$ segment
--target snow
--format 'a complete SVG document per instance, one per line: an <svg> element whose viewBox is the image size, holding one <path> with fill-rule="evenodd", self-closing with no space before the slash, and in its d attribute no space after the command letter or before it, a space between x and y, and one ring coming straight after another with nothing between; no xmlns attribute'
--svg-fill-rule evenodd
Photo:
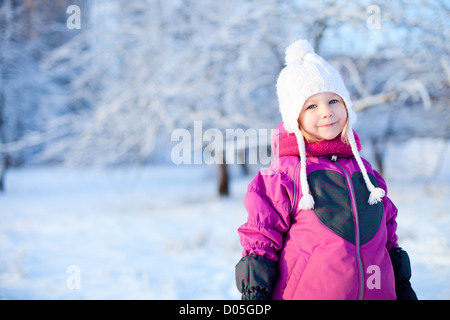
<svg viewBox="0 0 450 320"><path fill-rule="evenodd" d="M450 203L450 169L446 164L450 163L450 152L449 143L439 139L427 139L423 138L409 141L396 148L392 147L388 148L388 166L386 175L391 178L387 179L389 195L399 209L397 221L398 225L399 244L407 251L411 259L413 276L411 281L419 299L450 299L450 217L449 213Z"/></svg>
<svg viewBox="0 0 450 320"><path fill-rule="evenodd" d="M236 229L245 221L246 217L243 201L247 185L254 175L242 176L237 165L231 169L231 196L222 199L216 195L217 165L160 165L145 168L117 169L21 168L8 171L6 179L6 193L0 195L0 299L239 299L240 295L235 286L234 267L241 257L241 250ZM424 146L423 141L405 144L403 149L389 148L386 172L390 196L399 209L398 232L400 245L410 254L413 272L412 284L420 299L450 299L450 217L448 213L450 193L448 168L442 167L438 177L425 176L404 168L399 171L397 157L414 153ZM70 281L76 273L72 270L78 270L79 288ZM432 164L435 157L431 152L428 157L422 156ZM443 163L448 163L449 153L447 149ZM433 140L424 145L437 145Z"/></svg>
<svg viewBox="0 0 450 320"><path fill-rule="evenodd" d="M0 298L9 299L239 299L234 283L234 266L240 258L241 252L236 229L245 220L245 210L242 205L243 191L245 187L238 178L231 187L239 193L223 199L216 196L216 166L168 166L136 169L89 169L35 168L12 170L7 175L7 193L1 196L0 235ZM66 272L69 266L78 266L81 273L81 289L70 289L65 283L71 274Z"/></svg>

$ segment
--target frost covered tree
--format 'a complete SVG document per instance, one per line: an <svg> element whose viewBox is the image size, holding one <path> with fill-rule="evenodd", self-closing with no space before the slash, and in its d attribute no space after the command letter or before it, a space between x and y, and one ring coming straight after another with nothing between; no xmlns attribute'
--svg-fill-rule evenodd
<svg viewBox="0 0 450 320"><path fill-rule="evenodd" d="M84 101L90 107L83 113L74 118L71 124L73 131L71 135L48 147L45 154L59 156L64 149L65 162L99 164L146 163L159 139L166 143L170 138L170 131L177 127L192 128L194 120L202 120L205 128L213 127L223 129L237 126L252 127L265 120L265 116L273 114L271 104L274 98L272 76L279 67L270 63L275 52L272 43L265 44L262 36L255 37L250 44L247 37L236 37L250 25L246 23L239 24L251 10L251 5L243 12L237 1L218 6L210 1L156 1L149 3L134 1L98 1L91 4L91 23L76 37L50 54L44 64L44 68L56 76L69 75L72 79L68 86L74 101ZM253 22L253 28L258 36L258 24Z"/></svg>
<svg viewBox="0 0 450 320"><path fill-rule="evenodd" d="M339 69L350 89L355 110L361 115L356 130L373 143L374 156L377 161L379 170L383 169L383 151L386 143L392 139L405 139L423 135L448 138L450 132L448 112L449 72L449 35L450 31L448 19L449 7L444 1L397 1L375 5L370 1L359 1L355 3L327 1L320 1L308 5L293 3L304 9L296 11L298 18L303 17L309 38L319 52L328 59ZM432 123L438 124L435 128Z"/></svg>
<svg viewBox="0 0 450 320"><path fill-rule="evenodd" d="M82 23L81 29L68 32L65 25L67 2L48 11L48 15L58 17L50 32L47 24L33 20L34 29L48 31L34 41L20 44L17 48L23 52L39 54L39 72L31 73L30 81L41 91L40 102L23 103L23 107L37 106L24 123L25 133L3 141L3 150L31 153L26 158L38 163L51 161L75 165L114 165L147 164L157 159L169 160L171 131L178 128L193 130L195 121L202 121L203 129L216 128L223 133L228 128L273 128L280 122L275 89L276 78L284 63L284 50L289 43L300 38L308 39L318 52L338 68L344 77L361 118L359 130L377 145L391 138L429 133L433 127L431 120L405 122L397 121L402 112L413 112L417 120L423 110L444 122L448 121L446 99L449 84L448 5L443 1L402 1L374 4L370 1L303 1L269 0L258 2L247 0L233 0L219 3L209 0L138 1L134 0L93 0L80 3ZM62 35L65 40L49 46L48 37ZM448 125L443 125L439 134L448 136ZM15 122L9 116L3 127ZM9 41L2 41L2 47L14 45ZM21 76L17 84L28 80Z"/></svg>
<svg viewBox="0 0 450 320"><path fill-rule="evenodd" d="M30 163L36 153L44 148L43 144L56 134L51 128L56 119L60 120L59 115L67 112L70 101L63 93L59 85L60 79L55 79L40 68L40 63L45 55L54 48L58 47L72 36L65 27L65 11L68 1L51 2L47 1L17 1L8 0L0 2L0 178L0 187L2 187L6 168Z"/></svg>

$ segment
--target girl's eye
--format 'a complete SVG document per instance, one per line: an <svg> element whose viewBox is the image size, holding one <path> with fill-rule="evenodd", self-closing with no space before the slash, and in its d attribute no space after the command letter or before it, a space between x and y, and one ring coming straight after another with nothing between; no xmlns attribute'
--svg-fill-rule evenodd
<svg viewBox="0 0 450 320"><path fill-rule="evenodd" d="M329 101L329 104L334 104L338 102L338 100L337 99L333 99Z"/></svg>
<svg viewBox="0 0 450 320"><path fill-rule="evenodd" d="M312 109L316 107L316 105L311 105L306 108L307 109Z"/></svg>

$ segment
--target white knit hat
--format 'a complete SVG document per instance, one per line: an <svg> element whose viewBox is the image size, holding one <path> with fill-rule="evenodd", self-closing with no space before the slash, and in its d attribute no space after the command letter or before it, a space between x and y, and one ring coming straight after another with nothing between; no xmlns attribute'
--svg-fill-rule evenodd
<svg viewBox="0 0 450 320"><path fill-rule="evenodd" d="M298 40L290 45L286 50L285 55L285 59L286 65L280 73L277 82L277 92L280 110L285 129L289 132L295 134L297 139L301 163L301 169L300 173L302 196L299 203L299 209L312 209L314 206L314 200L310 192L306 171L306 155L304 138L298 126L298 118L305 101L310 97L318 93L329 92L337 94L342 98L347 109L348 117L348 122L347 137L353 154L363 175L366 185L370 193L368 202L372 205L378 203L385 194L384 190L380 188L376 188L369 179L366 169L359 154L353 133L352 126L356 120L356 115L353 110L349 94L341 77L337 70L328 63L321 57L315 53L311 45L305 40Z"/></svg>

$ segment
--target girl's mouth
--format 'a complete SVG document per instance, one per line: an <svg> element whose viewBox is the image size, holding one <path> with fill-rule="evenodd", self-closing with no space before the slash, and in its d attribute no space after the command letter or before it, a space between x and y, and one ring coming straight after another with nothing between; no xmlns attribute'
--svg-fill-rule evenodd
<svg viewBox="0 0 450 320"><path fill-rule="evenodd" d="M320 126L321 127L326 127L324 128L329 127L330 127L334 125L335 124L337 123L335 122L332 123Z"/></svg>

